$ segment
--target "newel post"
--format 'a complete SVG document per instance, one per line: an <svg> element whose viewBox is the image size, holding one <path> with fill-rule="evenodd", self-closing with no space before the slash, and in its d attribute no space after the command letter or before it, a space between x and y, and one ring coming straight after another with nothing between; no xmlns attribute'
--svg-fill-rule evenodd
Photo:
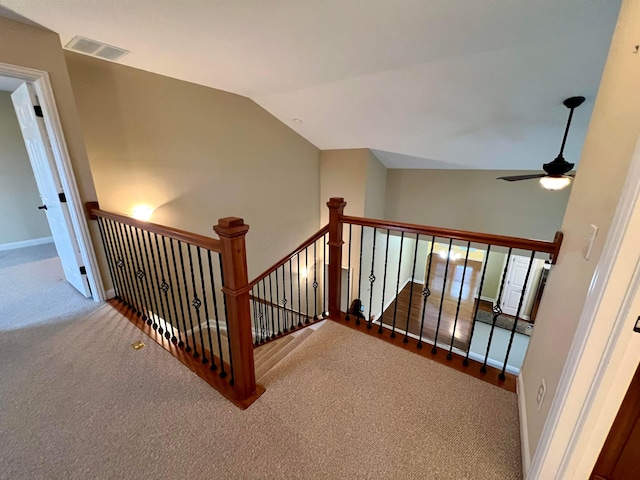
<svg viewBox="0 0 640 480"><path fill-rule="evenodd" d="M333 197L327 203L329 210L329 264L328 271L329 275L328 296L328 307L330 316L339 317L340 313L342 269L342 247L344 243L343 238L343 230L340 218L343 214L346 203L343 198Z"/></svg>
<svg viewBox="0 0 640 480"><path fill-rule="evenodd" d="M227 326L233 363L234 389L238 395L240 400L244 400L256 394L256 387L251 324L245 237L249 229L241 218L227 217L219 220L217 225L213 227L222 242L222 268L224 276L224 282L223 291L225 296L227 308Z"/></svg>

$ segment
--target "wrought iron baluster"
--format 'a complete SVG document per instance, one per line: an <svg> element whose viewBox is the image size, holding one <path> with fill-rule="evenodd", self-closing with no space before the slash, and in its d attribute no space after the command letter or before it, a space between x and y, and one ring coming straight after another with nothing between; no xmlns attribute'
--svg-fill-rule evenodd
<svg viewBox="0 0 640 480"><path fill-rule="evenodd" d="M114 288L114 294L116 299L120 298L119 290L113 269L115 266L115 264L110 251L109 245L106 239L104 231L103 221L104 221L102 217L97 217L98 224L100 235L101 236L107 261L108 268L110 273L110 277Z"/></svg>
<svg viewBox="0 0 640 480"><path fill-rule="evenodd" d="M467 247L463 269L463 271L459 293L458 298L456 311L451 341L448 355L447 356L448 361L453 359L452 351L454 343L459 314L461 302L462 294L464 287L464 283L466 275L466 271L467 267L471 242L467 242Z"/></svg>
<svg viewBox="0 0 640 480"><path fill-rule="evenodd" d="M363 247L364 235L364 226L359 227L361 231L360 238L360 242L359 265L359 279L358 284L357 297L360 303L361 310L357 313L356 320L356 325L360 325L361 321L360 319L362 315L361 289L362 279L362 261L363 253L364 245Z"/></svg>
<svg viewBox="0 0 640 480"><path fill-rule="evenodd" d="M346 305L347 305L345 318L346 322L350 320L349 311L350 313L350 305L351 283L351 260L352 238L352 224L349 224L349 232L348 255L348 260L347 283L347 298Z"/></svg>
<svg viewBox="0 0 640 480"><path fill-rule="evenodd" d="M370 287L369 310L369 314L367 320L367 329L372 329L372 319L373 313L372 309L373 291L374 285L376 278L374 274L375 262L376 239L377 235L377 227L374 227L373 232L372 258L371 261L371 271L369 277Z"/></svg>
<svg viewBox="0 0 640 480"><path fill-rule="evenodd" d="M155 328L157 328L155 317L155 312L157 309L154 296L152 296L150 284L152 281L148 276L149 267L148 254L144 245L144 234L139 228L135 227L137 246L141 260L141 264L144 268L141 267L136 274L136 276L140 281L144 280L144 285L140 287L145 289L146 294L148 298L147 319L147 325L151 326L155 324Z"/></svg>
<svg viewBox="0 0 640 480"><path fill-rule="evenodd" d="M264 315L264 330L266 333L266 340L272 337L273 332L270 328L269 321L270 323L269 314L269 310L267 305L266 288L266 282L264 278L261 282L263 289L263 298L262 307Z"/></svg>
<svg viewBox="0 0 640 480"><path fill-rule="evenodd" d="M413 290L413 284L411 281L411 286L409 294L409 303L407 316L405 328L405 334L403 339L403 343L408 344L409 340L408 334L410 319L411 312L412 308ZM415 278L415 271L417 260L417 254L419 242L419 234L416 234L416 240L413 257L413 264L411 272L411 279Z"/></svg>
<svg viewBox="0 0 640 480"><path fill-rule="evenodd" d="M137 275L139 268L139 263L137 259L136 249L134 247L131 238L131 233L130 226L122 225L124 231L123 236L126 242L129 262L131 269L131 282L133 285L138 300L139 310L137 314L141 317L144 322L147 318L145 311L145 304L144 289L141 290Z"/></svg>
<svg viewBox="0 0 640 480"><path fill-rule="evenodd" d="M297 268L298 272L297 276L298 290L298 322L297 326L299 327L302 326L301 317L302 312L301 301L301 289L300 276L301 278L300 271L300 252L298 252L296 256L297 260Z"/></svg>
<svg viewBox="0 0 640 480"><path fill-rule="evenodd" d="M188 254L191 278L191 282L194 294L194 299L190 302L196 311L197 325L199 332L202 361L203 365L209 362L206 356L206 351L204 339L200 309L202 305L202 300L198 296L195 278L195 273L193 264L192 249L192 245L187 244L187 250Z"/></svg>
<svg viewBox="0 0 640 480"><path fill-rule="evenodd" d="M391 339L396 337L395 331L396 325L396 320L398 300L400 279L401 275L402 257L404 238L404 232L401 232L401 236L399 254L398 272L397 277L395 298L394 307L392 326L392 330L390 335ZM413 282L411 277L409 283L410 288L412 288Z"/></svg>
<svg viewBox="0 0 640 480"><path fill-rule="evenodd" d="M287 304L286 289L286 280L285 263L282 266L282 287L283 297L282 301L283 309L283 323L284 325L283 330L285 333L289 331L288 324Z"/></svg>
<svg viewBox="0 0 640 480"><path fill-rule="evenodd" d="M500 380L505 380L506 378L505 373L513 342L517 327L517 323L519 319L525 296L527 289L529 279L533 264L534 257L536 252L532 250L530 258L527 271L524 282L524 286L522 292L521 292L517 310L516 315L514 319L507 350L502 370L499 376Z"/></svg>
<svg viewBox="0 0 640 480"><path fill-rule="evenodd" d="M289 280L290 290L291 312L291 324L290 329L293 330L295 326L294 321L294 315L293 310L294 304L293 283L292 264L292 260L290 257L289 262Z"/></svg>
<svg viewBox="0 0 640 480"><path fill-rule="evenodd" d="M169 283L171 286L171 297L173 309L173 317L175 320L175 326L172 322L172 337L171 339L172 343L179 345L183 343L181 335L180 323L180 319L177 312L177 308L175 299L176 295L175 284L179 283L175 274L173 281L171 278L171 271L167 247L167 241L172 239L162 236L162 244L163 248L165 265L167 266L167 275L169 278ZM177 332L177 336L176 338L175 332Z"/></svg>
<svg viewBox="0 0 640 480"><path fill-rule="evenodd" d="M468 360L471 349L471 345L473 338L477 321L477 316L480 304L484 282L490 253L491 245L487 243L487 249L485 257L483 269L480 284L478 291L478 297L475 306L472 322L472 327L468 343L466 356L463 362L463 366L468 366L469 362Z"/></svg>
<svg viewBox="0 0 640 480"><path fill-rule="evenodd" d="M152 301L152 305L153 309L152 314L151 323L154 330L158 330L159 326L158 323L158 319L160 315L160 310L158 306L157 298L155 290L155 284L156 280L151 277L155 270L152 267L153 263L149 260L149 256L147 242L145 238L145 231L140 228L140 235L142 239L141 245L145 255L147 276L145 274L145 280L149 289L149 294ZM149 319L147 323L149 324Z"/></svg>
<svg viewBox="0 0 640 480"><path fill-rule="evenodd" d="M134 281L135 276L133 263L131 260L131 253L129 248L127 248L126 239L126 230L122 223L118 222L116 226L118 234L117 235L121 250L121 261L124 263L123 272L125 274L127 283L129 287L129 294L131 299L133 310L137 316L141 316L143 307L137 295L137 292L135 288L136 285Z"/></svg>
<svg viewBox="0 0 640 480"><path fill-rule="evenodd" d="M165 327L165 338L172 341L172 343L177 343L177 339L173 331L173 321L171 315L171 311L169 303L168 293L170 286L165 277L164 268L159 245L158 235L154 233L154 237L158 261L157 262L160 268L161 281L159 285L159 290L164 293L164 302L162 302ZM162 293L159 295L162 301ZM166 312L164 307L166 303Z"/></svg>
<svg viewBox="0 0 640 480"><path fill-rule="evenodd" d="M386 287L387 272L388 260L388 256L390 235L390 231L391 230L387 229L387 235L385 251L384 269L383 278L382 296L381 305L381 313L378 332L380 334L384 333L383 332L384 308L385 301Z"/></svg>
<svg viewBox="0 0 640 480"><path fill-rule="evenodd" d="M501 303L503 291L509 264L511 259L512 249L513 248L509 248L507 258L504 269L501 282L498 298L492 309L493 313L492 325L491 327L484 360L481 370L482 373L486 373L487 369L486 367L496 323L497 319L502 312L500 305Z"/></svg>
<svg viewBox="0 0 640 480"><path fill-rule="evenodd" d="M196 250L197 254L197 261L199 269L202 297L202 301L204 306L205 320L209 346L209 350L211 358L211 370L215 370L217 367L215 361L213 346L211 335L210 319L206 288L205 283L202 261L202 256L201 254L202 248L197 246ZM202 336L202 324L200 324L200 331ZM206 363L204 356L202 362Z"/></svg>
<svg viewBox="0 0 640 480"><path fill-rule="evenodd" d="M115 265L120 279L121 301L129 308L133 309L132 303L128 297L129 293L129 289L124 269L125 264L123 260L116 234L116 225L114 221L108 219L108 231L111 238L111 242L116 261Z"/></svg>
<svg viewBox="0 0 640 480"><path fill-rule="evenodd" d="M160 277L158 274L158 265L156 261L153 249L153 244L150 232L146 230L149 249L150 250L153 267L151 271L154 277L154 283L152 283L152 289L154 292L154 297L158 299L158 303L160 308L156 313L157 318L165 321L165 327L166 325L166 314L160 286L161 286ZM162 328L162 324L158 320L158 332L161 336L164 332L164 329ZM155 289L156 285L158 288L157 296L156 297Z"/></svg>
<svg viewBox="0 0 640 480"><path fill-rule="evenodd" d="M308 281L309 277L308 260L308 247L305 247L305 270L306 272L305 279L306 299L305 297L306 308L306 312L305 324L309 324L309 288Z"/></svg>
<svg viewBox="0 0 640 480"><path fill-rule="evenodd" d="M317 278L316 273L317 275L317 263L316 250L317 240L313 244L313 268L314 280L312 286L314 290L314 315L313 317L314 321L318 319L317 311L318 313L317 304L317 291L318 285Z"/></svg>
<svg viewBox="0 0 640 480"><path fill-rule="evenodd" d="M323 308L322 317L325 318L328 316L327 297L326 293L327 285L326 277L327 269L327 241L328 243L327 237L327 233L323 237L323 244L324 248L323 257L323 278L322 276L323 282L323 289L322 287L323 295Z"/></svg>
<svg viewBox="0 0 640 480"><path fill-rule="evenodd" d="M226 295L222 295L225 319L225 323L227 326L227 340L229 355L229 359L230 375L229 384L233 386L234 384L234 365L232 352L231 345L231 336L228 319L228 313L227 308ZM223 287L225 286L223 269L222 268L222 262L221 255L222 254L218 253L218 259L221 282ZM222 377L222 371L221 374Z"/></svg>
<svg viewBox="0 0 640 480"><path fill-rule="evenodd" d="M255 294L253 286L250 291L252 311L253 313L254 336L254 340L253 344L256 348L260 343L259 339L260 331L258 320L257 310L257 306Z"/></svg>
<svg viewBox="0 0 640 480"><path fill-rule="evenodd" d="M272 279L272 275L270 274L268 275L269 283L269 304L271 312L271 320L272 334L271 338L275 338L276 334L275 318L273 298ZM277 333L280 334L280 332Z"/></svg>
<svg viewBox="0 0 640 480"><path fill-rule="evenodd" d="M128 225L128 238L130 238L136 266L135 279L134 279L140 290L144 306L144 310L141 318L150 326L153 322L150 316L153 309L151 301L150 292L146 277L146 272L144 268L144 261L142 253L142 248L140 244L138 229Z"/></svg>
<svg viewBox="0 0 640 480"><path fill-rule="evenodd" d="M184 335L184 340L179 339L178 346L181 347L188 346L188 329L186 325L186 320L184 310L183 298L180 286L180 282L178 274L178 268L175 254L174 245L174 240L170 237L170 247L174 269L174 273L176 281L176 287L178 299L180 307L180 315L176 314L176 318L182 318L182 323ZM175 298L174 296L174 308L176 307ZM187 347L187 351L189 351L191 347Z"/></svg>
<svg viewBox="0 0 640 480"><path fill-rule="evenodd" d="M418 349L422 349L423 346L422 339L428 299L431 294L429 287L432 262L434 245L435 245L435 236L432 236L431 246L429 255L428 260L428 264L427 271L424 288L422 289L423 303L421 321L419 332L419 339L417 345L416 345Z"/></svg>
<svg viewBox="0 0 640 480"><path fill-rule="evenodd" d="M442 290L439 309L435 335L434 342L432 349L432 354L437 354L437 344L439 332L441 321L444 298L446 291L446 285L451 255L451 251L453 239L449 239L449 243L444 275Z"/></svg>
<svg viewBox="0 0 640 480"><path fill-rule="evenodd" d="M189 321L190 330L191 330L192 347L187 343L186 351L188 352L193 351L193 357L198 359L199 355L197 348L197 344L193 322L193 318L190 301L190 297L185 267L183 251L185 247L189 249L189 245L180 241L177 241L179 255L181 266L181 270L183 279L183 283L185 291L186 308ZM188 341L188 332L185 331L185 336Z"/></svg>
<svg viewBox="0 0 640 480"><path fill-rule="evenodd" d="M211 250L206 250L207 252L209 271L214 312L214 317L216 328L217 344L218 342L220 364L221 368L220 377L224 378L228 375L225 370L224 355L221 336L221 331L219 321L219 314L217 297L216 293L218 290L216 289L212 263ZM212 364L209 368L214 371L216 367L215 362L215 357L212 350ZM228 334L228 326L227 328L227 336Z"/></svg>
<svg viewBox="0 0 640 480"><path fill-rule="evenodd" d="M275 271L275 275L276 297L276 307L277 317L278 331L278 335L282 335L281 315L279 289L279 285L278 268L276 268Z"/></svg>

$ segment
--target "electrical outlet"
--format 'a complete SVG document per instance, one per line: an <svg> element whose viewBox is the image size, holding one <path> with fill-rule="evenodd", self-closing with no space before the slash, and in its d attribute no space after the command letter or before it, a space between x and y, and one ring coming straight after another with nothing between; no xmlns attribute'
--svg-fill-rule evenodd
<svg viewBox="0 0 640 480"><path fill-rule="evenodd" d="M544 379L542 379L538 390L537 397L537 408L539 412L540 410L545 397L546 391L546 384Z"/></svg>

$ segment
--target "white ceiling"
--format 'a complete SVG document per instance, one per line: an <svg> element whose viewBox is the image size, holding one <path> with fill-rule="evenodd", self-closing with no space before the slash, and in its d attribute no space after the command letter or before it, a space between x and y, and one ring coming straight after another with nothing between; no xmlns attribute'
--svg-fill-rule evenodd
<svg viewBox="0 0 640 480"><path fill-rule="evenodd" d="M621 0L364 0L230 0L139 0L134 2L58 0L0 0L0 4L60 34L64 45L76 34L132 51L119 63L248 96L320 148L372 148L387 166L395 168L441 168L536 169L556 157L568 111L560 104L565 97L583 94L588 100L577 112L564 156L577 163Z"/></svg>

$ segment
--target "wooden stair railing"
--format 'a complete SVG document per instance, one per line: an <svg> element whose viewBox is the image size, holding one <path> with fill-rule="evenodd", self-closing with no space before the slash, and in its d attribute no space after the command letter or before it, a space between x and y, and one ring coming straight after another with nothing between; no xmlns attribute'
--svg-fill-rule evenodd
<svg viewBox="0 0 640 480"><path fill-rule="evenodd" d="M250 315L245 239L249 227L240 218L230 217L220 219L214 229L220 238L215 239L101 210L96 202L86 203L87 216L92 220L97 221L115 294L115 306L137 326L159 344L240 408L246 408L264 392L264 388L256 384Z"/></svg>

